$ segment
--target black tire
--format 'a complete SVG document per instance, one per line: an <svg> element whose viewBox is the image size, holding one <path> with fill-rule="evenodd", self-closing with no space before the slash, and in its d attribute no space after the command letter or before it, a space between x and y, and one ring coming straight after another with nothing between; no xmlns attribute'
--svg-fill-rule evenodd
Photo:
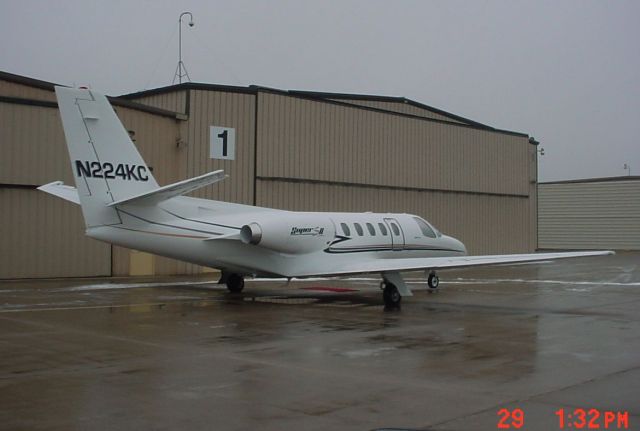
<svg viewBox="0 0 640 431"><path fill-rule="evenodd" d="M399 307L402 298L396 286L390 283L386 283L383 292L383 299L386 307L391 308L395 308Z"/></svg>
<svg viewBox="0 0 640 431"><path fill-rule="evenodd" d="M243 291L244 285L244 278L237 274L232 274L228 276L226 281L227 289L232 293L239 293Z"/></svg>
<svg viewBox="0 0 640 431"><path fill-rule="evenodd" d="M429 288L433 289L437 289L439 286L439 277L434 273L430 273L428 277L428 284Z"/></svg>

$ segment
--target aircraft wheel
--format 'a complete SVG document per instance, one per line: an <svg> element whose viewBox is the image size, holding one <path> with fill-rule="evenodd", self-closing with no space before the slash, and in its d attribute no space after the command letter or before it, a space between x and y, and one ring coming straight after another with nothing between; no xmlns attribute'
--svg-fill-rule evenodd
<svg viewBox="0 0 640 431"><path fill-rule="evenodd" d="M437 289L439 285L439 278L436 273L433 272L429 274L428 279L428 284L429 288L433 289Z"/></svg>
<svg viewBox="0 0 640 431"><path fill-rule="evenodd" d="M386 283L383 292L383 299L386 307L391 308L395 308L399 307L402 298L396 286L390 283Z"/></svg>
<svg viewBox="0 0 640 431"><path fill-rule="evenodd" d="M244 278L237 274L230 274L225 282L230 293L239 293L243 290L244 286Z"/></svg>

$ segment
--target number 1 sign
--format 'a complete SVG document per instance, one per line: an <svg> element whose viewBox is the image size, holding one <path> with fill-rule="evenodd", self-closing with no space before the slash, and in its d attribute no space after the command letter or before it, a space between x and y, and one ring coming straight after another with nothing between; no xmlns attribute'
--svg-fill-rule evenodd
<svg viewBox="0 0 640 431"><path fill-rule="evenodd" d="M235 160L235 129L226 127L216 126L210 126L210 158L216 159Z"/></svg>

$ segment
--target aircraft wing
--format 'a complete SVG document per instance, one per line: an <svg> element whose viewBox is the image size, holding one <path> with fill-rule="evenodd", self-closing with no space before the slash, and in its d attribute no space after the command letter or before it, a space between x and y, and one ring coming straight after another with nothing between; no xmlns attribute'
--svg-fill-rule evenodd
<svg viewBox="0 0 640 431"><path fill-rule="evenodd" d="M615 254L614 251L603 251L568 252L498 255L441 257L429 258L407 258L374 260L350 264L335 268L324 274L313 273L292 275L296 276L341 275L367 273L378 273L420 270L432 270L478 266L530 262L578 257L595 256Z"/></svg>
<svg viewBox="0 0 640 431"><path fill-rule="evenodd" d="M63 181L57 181L50 183L46 184L39 187L37 189L58 197L74 203L79 205L80 202L77 190L75 187L64 185Z"/></svg>
<svg viewBox="0 0 640 431"><path fill-rule="evenodd" d="M109 207L132 204L135 205L152 205L176 196L182 195L222 180L226 177L223 170L218 170L203 175L171 184L163 187L124 199L113 202L107 205Z"/></svg>

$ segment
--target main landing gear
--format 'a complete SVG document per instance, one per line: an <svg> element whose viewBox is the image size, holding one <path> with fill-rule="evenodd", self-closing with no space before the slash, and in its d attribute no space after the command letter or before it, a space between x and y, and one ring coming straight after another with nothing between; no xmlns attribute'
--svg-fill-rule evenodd
<svg viewBox="0 0 640 431"><path fill-rule="evenodd" d="M400 307L402 297L399 292L398 288L393 284L387 281L383 281L380 286L383 292L383 297L384 303L386 308L391 309Z"/></svg>
<svg viewBox="0 0 640 431"><path fill-rule="evenodd" d="M395 309L400 308L400 304L403 296L412 296L411 291L404 281L399 272L386 272L382 274L383 280L380 284L380 287L383 292L383 298L385 306L385 309ZM429 292L436 292L439 286L439 279L435 271L428 272L427 281Z"/></svg>
<svg viewBox="0 0 640 431"><path fill-rule="evenodd" d="M227 273L223 273L219 282L221 284L226 284L228 291L232 293L239 293L243 291L244 285L244 277L240 275L233 273L229 274Z"/></svg>

